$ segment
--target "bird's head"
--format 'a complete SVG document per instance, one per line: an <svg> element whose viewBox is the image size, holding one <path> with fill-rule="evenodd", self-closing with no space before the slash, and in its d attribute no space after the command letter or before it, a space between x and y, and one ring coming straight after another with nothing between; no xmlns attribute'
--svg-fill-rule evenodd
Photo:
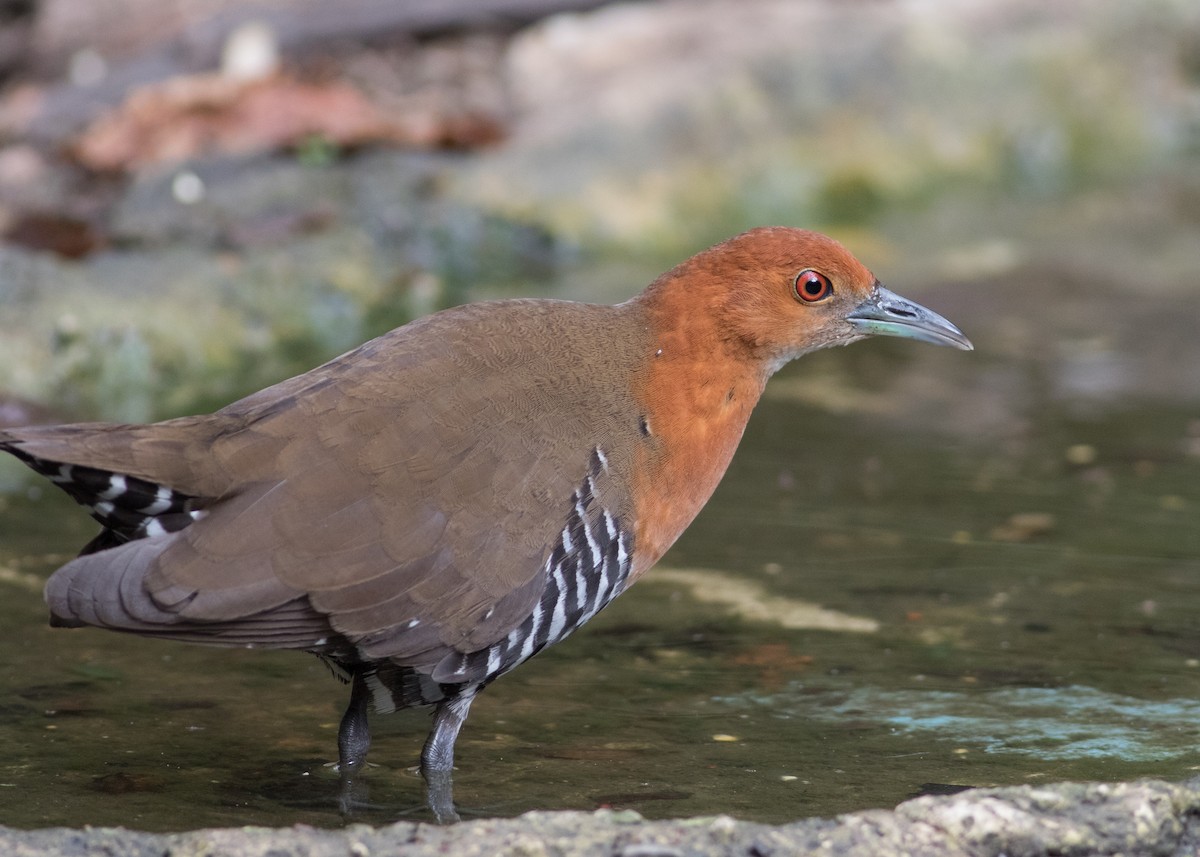
<svg viewBox="0 0 1200 857"><path fill-rule="evenodd" d="M674 289L692 290L691 299L705 306L705 312L716 318L726 338L747 345L772 371L790 360L817 349L850 343L870 335L896 336L969 350L974 346L948 319L883 287L873 274L840 243L818 232L782 227L768 227L748 231L701 253L668 275ZM688 294L681 294L673 303L690 300Z"/></svg>

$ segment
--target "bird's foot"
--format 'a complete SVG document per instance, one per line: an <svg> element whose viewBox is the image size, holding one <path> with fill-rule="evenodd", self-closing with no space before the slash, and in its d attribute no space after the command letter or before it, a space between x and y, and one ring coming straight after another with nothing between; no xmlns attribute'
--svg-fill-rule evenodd
<svg viewBox="0 0 1200 857"><path fill-rule="evenodd" d="M453 799L452 771L427 770L422 772L426 785L426 795L428 807L433 813L439 824L452 824L461 820Z"/></svg>
<svg viewBox="0 0 1200 857"><path fill-rule="evenodd" d="M369 801L369 785L360 777L351 777L342 775L338 799L339 810L342 816L348 819L357 815L371 808Z"/></svg>

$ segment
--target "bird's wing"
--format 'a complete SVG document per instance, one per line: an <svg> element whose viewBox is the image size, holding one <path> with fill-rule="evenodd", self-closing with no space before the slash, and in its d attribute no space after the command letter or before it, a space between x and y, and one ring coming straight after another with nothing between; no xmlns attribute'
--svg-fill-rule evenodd
<svg viewBox="0 0 1200 857"><path fill-rule="evenodd" d="M387 335L315 371L254 395L209 418L190 418L147 427L91 427L92 439L70 438L68 426L22 441L25 454L137 478L194 497L179 531L81 556L59 571L47 589L54 611L90 624L100 615L84 601L108 605L102 624L120 627L115 613L127 609L129 631L195 637L198 630L216 642L314 648L331 631L356 645L363 656L433 664L449 651L471 652L494 643L530 613L545 584L545 563L573 507L573 494L588 477L597 443L609 461L632 461L625 446L637 442L637 412L626 384L614 384L636 343L595 341L607 328L601 315L612 308L515 302L437 316ZM627 471L607 467L597 491L615 518L629 507Z"/></svg>

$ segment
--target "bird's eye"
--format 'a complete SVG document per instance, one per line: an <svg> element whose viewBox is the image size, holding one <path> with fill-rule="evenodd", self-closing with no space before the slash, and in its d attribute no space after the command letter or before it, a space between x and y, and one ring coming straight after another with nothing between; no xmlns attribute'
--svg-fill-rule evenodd
<svg viewBox="0 0 1200 857"><path fill-rule="evenodd" d="M797 298L806 303L815 303L823 300L831 296L833 292L833 287L828 277L814 270L806 269L797 275L794 285L794 293Z"/></svg>

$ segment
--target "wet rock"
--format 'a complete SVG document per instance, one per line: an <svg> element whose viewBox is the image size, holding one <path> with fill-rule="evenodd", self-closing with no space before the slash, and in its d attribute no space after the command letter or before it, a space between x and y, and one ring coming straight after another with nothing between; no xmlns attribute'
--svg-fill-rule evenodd
<svg viewBox="0 0 1200 857"><path fill-rule="evenodd" d="M739 821L726 816L649 822L630 812L531 812L517 818L476 820L445 827L408 822L377 828L354 824L339 832L305 827L208 829L178 834L149 834L121 829L56 829L25 831L0 828L0 851L14 857L117 854L130 855L304 855L316 857L351 854L401 853L414 857L452 853L464 857L504 854L652 857L720 857L724 855L827 854L922 857L974 857L1131 854L1192 855L1200 841L1200 778L1179 785L1155 780L1113 784L1077 784L973 790L950 796L916 798L890 811L877 810L775 826Z"/></svg>

